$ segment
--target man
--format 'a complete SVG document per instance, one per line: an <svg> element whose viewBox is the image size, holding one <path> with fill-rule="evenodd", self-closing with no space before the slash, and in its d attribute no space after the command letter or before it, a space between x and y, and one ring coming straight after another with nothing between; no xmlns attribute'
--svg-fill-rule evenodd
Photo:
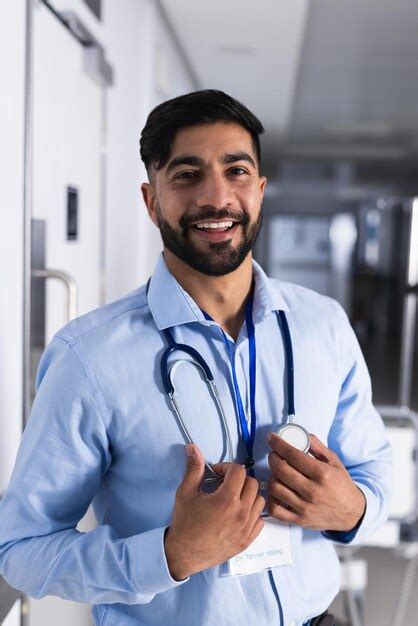
<svg viewBox="0 0 418 626"><path fill-rule="evenodd" d="M164 103L151 112L141 136L141 153L150 179L141 189L151 219L160 230L165 247L150 282L123 298L73 321L57 333L43 354L37 374L37 395L0 513L0 568L8 583L37 598L50 594L94 605L93 613L96 625L292 625L333 623L324 613L338 590L338 562L332 543L356 543L375 530L386 518L390 477L390 455L380 418L372 406L369 376L360 350L343 310L334 301L303 288L269 279L251 255L262 222L261 208L266 180L260 173L260 122L243 105L218 90L191 93ZM201 354L213 374L225 416L224 426L210 393L188 353L172 355L170 374L181 416L193 442L185 446L184 430L165 392L166 378L160 363L169 342L190 346ZM290 370L286 361L284 317L290 330L294 362L295 421L311 433L308 455L273 434L287 417L292 400L285 382ZM240 575L240 560L263 559L273 536L273 566L258 565L252 573ZM83 534L76 527L92 500L99 526ZM220 478L208 493L203 485L207 460ZM225 451L228 430L234 462L227 462Z"/></svg>

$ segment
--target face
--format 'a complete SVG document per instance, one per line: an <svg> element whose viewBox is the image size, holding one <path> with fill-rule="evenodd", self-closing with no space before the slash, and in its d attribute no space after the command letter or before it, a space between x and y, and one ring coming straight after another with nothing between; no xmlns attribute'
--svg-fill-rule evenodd
<svg viewBox="0 0 418 626"><path fill-rule="evenodd" d="M260 229L262 219L261 206L266 179L259 175L256 157L250 134L239 125L227 123L216 123L183 128L176 134L169 159L163 168L154 172L152 182L143 184L142 191L151 218L160 230L165 248L193 269L206 275L217 276L228 274L239 267L253 247Z"/></svg>

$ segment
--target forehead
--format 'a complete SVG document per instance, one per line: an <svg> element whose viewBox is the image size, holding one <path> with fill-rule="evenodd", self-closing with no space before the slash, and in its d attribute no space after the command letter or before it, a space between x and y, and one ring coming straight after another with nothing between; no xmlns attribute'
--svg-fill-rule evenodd
<svg viewBox="0 0 418 626"><path fill-rule="evenodd" d="M256 159L256 156L251 136L249 132L239 125L232 123L217 122L213 123L186 127L179 130L176 134L171 147L170 159L180 154L193 154L206 160L226 153L247 152Z"/></svg>

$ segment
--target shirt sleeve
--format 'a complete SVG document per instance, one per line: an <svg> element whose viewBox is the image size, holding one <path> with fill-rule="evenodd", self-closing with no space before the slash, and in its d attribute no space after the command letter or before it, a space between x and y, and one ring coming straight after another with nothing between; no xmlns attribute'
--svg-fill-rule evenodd
<svg viewBox="0 0 418 626"><path fill-rule="evenodd" d="M170 575L164 551L164 528L157 528L134 536L120 538L110 525L101 525L87 532L79 532L76 527L91 503L111 462L111 456L107 430L101 414L102 400L76 349L61 337L55 336L44 352L39 365L36 384L37 390L30 417L24 431L10 482L0 505L0 572L9 584L35 598L54 595L70 600L92 604L105 603L149 603L156 594L188 581L175 581Z"/></svg>
<svg viewBox="0 0 418 626"><path fill-rule="evenodd" d="M366 501L366 508L362 518L355 528L348 532L334 531L326 531L321 533L327 538L338 543L347 544L357 544L377 530L386 520L388 516L392 484L392 456L391 449L386 437L384 424L372 402L372 392L370 376L360 347L354 332L344 311L338 303L333 302L337 309L339 354L340 369L342 382L336 414L328 438L328 445L339 457L358 487L364 494Z"/></svg>

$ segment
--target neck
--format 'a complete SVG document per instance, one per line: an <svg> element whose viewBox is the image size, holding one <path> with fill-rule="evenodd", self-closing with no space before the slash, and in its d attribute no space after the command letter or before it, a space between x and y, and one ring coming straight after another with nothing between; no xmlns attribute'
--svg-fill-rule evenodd
<svg viewBox="0 0 418 626"><path fill-rule="evenodd" d="M221 276L209 276L198 272L182 261L168 250L164 248L164 260L170 272L201 309L210 315L235 341L245 318L245 305L251 289L252 277L252 253L250 252L240 266L231 273Z"/></svg>

